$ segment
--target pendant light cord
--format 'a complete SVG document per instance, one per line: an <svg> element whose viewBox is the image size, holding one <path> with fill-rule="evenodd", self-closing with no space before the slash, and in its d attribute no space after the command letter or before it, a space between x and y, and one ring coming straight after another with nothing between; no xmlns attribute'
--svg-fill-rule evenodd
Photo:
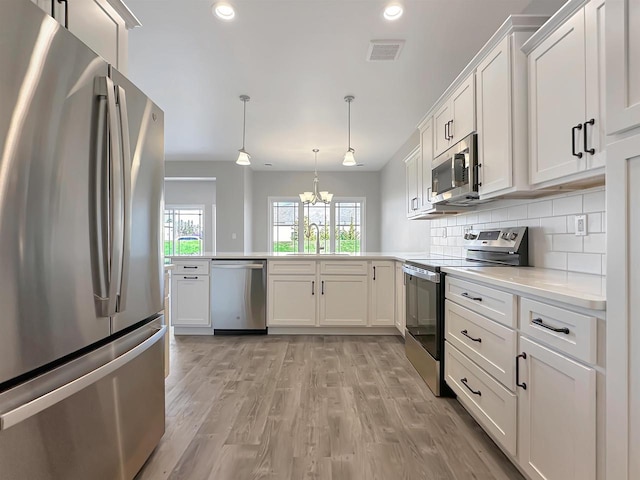
<svg viewBox="0 0 640 480"><path fill-rule="evenodd" d="M243 144L242 148L244 151L245 147L245 142L246 122L246 106L247 100L243 100Z"/></svg>
<svg viewBox="0 0 640 480"><path fill-rule="evenodd" d="M351 119L350 109L351 101L348 101L348 147L349 151L351 149L350 144L350 117Z"/></svg>

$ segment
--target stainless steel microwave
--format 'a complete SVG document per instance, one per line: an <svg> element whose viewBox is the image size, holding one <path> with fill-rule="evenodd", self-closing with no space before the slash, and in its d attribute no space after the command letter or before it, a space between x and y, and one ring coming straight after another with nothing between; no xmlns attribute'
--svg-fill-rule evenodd
<svg viewBox="0 0 640 480"><path fill-rule="evenodd" d="M431 202L436 204L457 205L466 205L478 202L478 177L477 144L477 134L471 134L434 159L432 167L432 193Z"/></svg>

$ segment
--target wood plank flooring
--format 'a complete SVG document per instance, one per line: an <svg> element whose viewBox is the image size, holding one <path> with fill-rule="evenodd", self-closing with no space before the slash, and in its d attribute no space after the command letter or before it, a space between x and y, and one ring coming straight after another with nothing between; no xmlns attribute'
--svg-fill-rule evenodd
<svg viewBox="0 0 640 480"><path fill-rule="evenodd" d="M136 479L141 480L179 479L208 480L423 480L517 480L523 478L456 400L435 398L404 355L404 346L399 336L266 336L218 337L179 337L171 339L171 373L166 382L166 432L161 442Z"/></svg>

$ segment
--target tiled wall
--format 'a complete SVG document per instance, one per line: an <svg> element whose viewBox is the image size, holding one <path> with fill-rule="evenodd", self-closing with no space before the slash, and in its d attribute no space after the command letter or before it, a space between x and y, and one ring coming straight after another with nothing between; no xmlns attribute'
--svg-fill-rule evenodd
<svg viewBox="0 0 640 480"><path fill-rule="evenodd" d="M470 213L444 217L430 222L431 253L459 256L465 256L463 236L466 229L470 228L475 231L485 228L520 226L529 226L529 263L533 266L578 272L598 274L605 274L606 256L606 224L605 191L604 187L534 200L520 201L498 201L478 206L476 210ZM574 236L575 214L587 214L588 236Z"/></svg>

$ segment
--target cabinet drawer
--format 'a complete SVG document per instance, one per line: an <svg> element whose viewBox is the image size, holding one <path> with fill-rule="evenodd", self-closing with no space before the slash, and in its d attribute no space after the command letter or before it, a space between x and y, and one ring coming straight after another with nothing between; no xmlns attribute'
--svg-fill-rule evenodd
<svg viewBox="0 0 640 480"><path fill-rule="evenodd" d="M512 455L516 456L517 397L480 368L449 343L445 341L445 374L447 383L457 395L460 402L493 437L500 444Z"/></svg>
<svg viewBox="0 0 640 480"><path fill-rule="evenodd" d="M521 297L520 308L520 330L527 335L540 340L572 356L592 364L597 363L597 318L581 314Z"/></svg>
<svg viewBox="0 0 640 480"><path fill-rule="evenodd" d="M180 262L174 261L175 267L175 272L179 274L187 274L208 275L209 273L210 262L207 260L193 260L195 261L184 262Z"/></svg>
<svg viewBox="0 0 640 480"><path fill-rule="evenodd" d="M517 310L517 303L515 295L492 288L480 285L455 278L452 278L447 275L445 279L445 297L459 304L511 328L516 328Z"/></svg>
<svg viewBox="0 0 640 480"><path fill-rule="evenodd" d="M510 389L515 391L514 361L516 354L517 337L515 331L497 323L450 301L445 300L445 337L448 341L490 374Z"/></svg>
<svg viewBox="0 0 640 480"><path fill-rule="evenodd" d="M320 261L320 270L321 274L339 275L343 274L348 275L367 275L368 271L368 262L364 261L340 260L333 261Z"/></svg>
<svg viewBox="0 0 640 480"><path fill-rule="evenodd" d="M304 275L306 274L315 275L316 271L316 260L292 260L290 261L268 261L268 274L275 275L281 274L286 275Z"/></svg>

